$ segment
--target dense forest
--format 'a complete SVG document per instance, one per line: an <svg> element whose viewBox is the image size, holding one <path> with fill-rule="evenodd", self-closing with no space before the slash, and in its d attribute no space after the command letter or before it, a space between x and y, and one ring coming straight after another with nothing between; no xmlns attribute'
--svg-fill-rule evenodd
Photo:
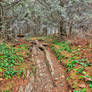
<svg viewBox="0 0 92 92"><path fill-rule="evenodd" d="M92 0L0 0L0 92L92 92Z"/></svg>

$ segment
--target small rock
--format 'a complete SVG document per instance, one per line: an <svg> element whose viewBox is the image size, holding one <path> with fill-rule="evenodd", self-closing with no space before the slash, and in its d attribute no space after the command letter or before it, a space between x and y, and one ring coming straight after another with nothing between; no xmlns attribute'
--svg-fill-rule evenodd
<svg viewBox="0 0 92 92"><path fill-rule="evenodd" d="M30 77L30 71L28 69L27 73L27 77Z"/></svg>
<svg viewBox="0 0 92 92"><path fill-rule="evenodd" d="M20 85L19 90L18 92L23 92L23 87L21 86Z"/></svg>
<svg viewBox="0 0 92 92"><path fill-rule="evenodd" d="M4 80L2 79L4 78L0 78L0 81Z"/></svg>
<svg viewBox="0 0 92 92"><path fill-rule="evenodd" d="M60 77L65 78L65 76L63 75Z"/></svg>
<svg viewBox="0 0 92 92"><path fill-rule="evenodd" d="M53 79L56 81L59 79L57 78Z"/></svg>
<svg viewBox="0 0 92 92"><path fill-rule="evenodd" d="M32 84L30 83L32 82L29 82L25 89L25 92L32 92L33 88Z"/></svg>
<svg viewBox="0 0 92 92"><path fill-rule="evenodd" d="M62 87L65 85L62 83L59 85Z"/></svg>
<svg viewBox="0 0 92 92"><path fill-rule="evenodd" d="M84 84L80 84L79 87L81 88L85 88L87 86Z"/></svg>

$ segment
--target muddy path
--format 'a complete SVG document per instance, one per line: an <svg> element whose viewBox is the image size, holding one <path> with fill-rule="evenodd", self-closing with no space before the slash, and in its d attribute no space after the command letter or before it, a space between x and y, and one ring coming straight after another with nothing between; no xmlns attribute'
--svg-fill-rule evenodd
<svg viewBox="0 0 92 92"><path fill-rule="evenodd" d="M71 92L69 88L66 80L66 76L65 71L63 67L64 66L59 65L58 62L58 61L50 49L47 43L40 42L36 40L37 41L31 42L32 44L31 48L30 46L30 51L32 54L31 53L32 60L35 64L36 70L35 76L34 73L32 76L31 74L30 80L27 86L26 87L24 92ZM21 92L21 90L18 91Z"/></svg>

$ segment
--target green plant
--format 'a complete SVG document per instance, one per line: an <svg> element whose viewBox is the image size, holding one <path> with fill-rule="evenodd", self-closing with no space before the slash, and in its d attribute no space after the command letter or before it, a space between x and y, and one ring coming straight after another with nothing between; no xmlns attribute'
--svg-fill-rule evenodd
<svg viewBox="0 0 92 92"><path fill-rule="evenodd" d="M19 50L20 52L22 49L22 47L25 47L25 45L21 46L23 45L18 46L21 47L21 48L17 48L19 49L6 45L8 44L3 43L1 44L0 45L0 70L4 70L0 72L3 72L3 76L7 79L11 78L13 76L17 73L20 73L13 68L18 65L19 65L19 62L20 64L23 60L23 56L19 54L17 54Z"/></svg>
<svg viewBox="0 0 92 92"><path fill-rule="evenodd" d="M74 66L75 68L75 64L79 62L78 60L74 60L70 59L69 61L70 62L66 64L67 69L68 68L67 72L69 72Z"/></svg>
<svg viewBox="0 0 92 92"><path fill-rule="evenodd" d="M52 42L53 44L57 43L57 40L53 40Z"/></svg>
<svg viewBox="0 0 92 92"><path fill-rule="evenodd" d="M86 88L82 88L84 89L78 89L78 91L73 91L76 92L86 92Z"/></svg>
<svg viewBox="0 0 92 92"><path fill-rule="evenodd" d="M77 71L77 73L82 73L84 69L85 68L79 68Z"/></svg>
<svg viewBox="0 0 92 92"><path fill-rule="evenodd" d="M92 84L89 84L89 88L92 88Z"/></svg>
<svg viewBox="0 0 92 92"><path fill-rule="evenodd" d="M66 50L64 51L71 52L71 48L69 46L67 42L61 41L63 42L60 42L54 43L62 48L59 49L62 51Z"/></svg>
<svg viewBox="0 0 92 92"><path fill-rule="evenodd" d="M5 90L2 92L10 92L10 90Z"/></svg>
<svg viewBox="0 0 92 92"><path fill-rule="evenodd" d="M89 85L89 88L92 88L92 80L88 81L85 82Z"/></svg>

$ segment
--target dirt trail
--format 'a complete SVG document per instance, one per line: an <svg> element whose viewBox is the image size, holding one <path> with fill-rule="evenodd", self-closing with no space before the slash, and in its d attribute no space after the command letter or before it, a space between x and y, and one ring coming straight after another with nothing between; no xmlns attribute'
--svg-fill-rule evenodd
<svg viewBox="0 0 92 92"><path fill-rule="evenodd" d="M60 65L59 65L57 60L56 58L48 47L46 43L43 43L41 42L36 41L31 43L33 43L33 45L30 49L30 50L32 54L32 59L35 63L36 68L36 72L35 76L31 78L29 83L28 84L25 89L25 92L70 92L67 84L65 73L64 68ZM20 90L19 92L21 92Z"/></svg>

